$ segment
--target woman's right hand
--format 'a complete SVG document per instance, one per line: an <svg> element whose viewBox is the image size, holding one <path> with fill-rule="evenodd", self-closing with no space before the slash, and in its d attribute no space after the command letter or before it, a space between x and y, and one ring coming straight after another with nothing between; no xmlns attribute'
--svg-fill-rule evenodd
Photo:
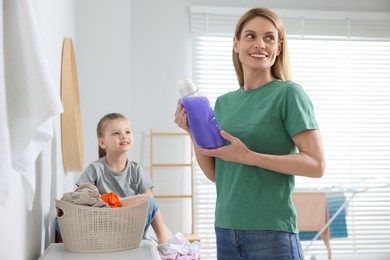
<svg viewBox="0 0 390 260"><path fill-rule="evenodd" d="M180 102L180 98L178 101L177 108L175 113L175 117L174 121L178 127L182 128L184 130L189 133L190 133L190 129L188 124L187 117L185 109Z"/></svg>

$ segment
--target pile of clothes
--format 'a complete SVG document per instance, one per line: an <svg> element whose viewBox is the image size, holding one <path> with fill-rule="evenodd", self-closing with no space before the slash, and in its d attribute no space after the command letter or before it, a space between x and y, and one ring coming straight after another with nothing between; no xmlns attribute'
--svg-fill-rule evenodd
<svg viewBox="0 0 390 260"><path fill-rule="evenodd" d="M186 239L182 233L176 233L174 237L170 238L167 243L159 244L157 247L161 257L164 260L195 260L199 259L200 255L200 251L201 245L198 241L191 243Z"/></svg>
<svg viewBox="0 0 390 260"><path fill-rule="evenodd" d="M79 205L94 207L105 208L109 207L114 208L122 207L121 203L118 196L112 192L105 194L100 194L97 187L94 184L86 183L81 185L76 189L72 192L64 193L61 200Z"/></svg>

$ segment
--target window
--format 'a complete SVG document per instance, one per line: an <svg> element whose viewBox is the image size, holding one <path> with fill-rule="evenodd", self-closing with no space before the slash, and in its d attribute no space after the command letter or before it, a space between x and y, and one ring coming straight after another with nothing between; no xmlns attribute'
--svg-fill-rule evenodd
<svg viewBox="0 0 390 260"><path fill-rule="evenodd" d="M318 188L323 189L337 188L344 191L347 200L353 196L346 211L348 237L331 239L332 254L381 254L390 255L390 57L390 14L319 12L275 10L283 19L288 35L288 41L294 81L300 84L312 99L323 138L327 162L327 170L324 178L316 179L296 177L296 189ZM190 10L192 45L192 79L209 98L211 103L221 94L239 88L231 59L232 39L236 22L247 9L193 6ZM196 231L202 238L202 259L216 259L215 249L214 220L215 188L204 176L198 167L195 183L196 203L195 213ZM318 240L313 243L305 253L326 255L326 249L322 241ZM304 250L310 241L302 241Z"/></svg>

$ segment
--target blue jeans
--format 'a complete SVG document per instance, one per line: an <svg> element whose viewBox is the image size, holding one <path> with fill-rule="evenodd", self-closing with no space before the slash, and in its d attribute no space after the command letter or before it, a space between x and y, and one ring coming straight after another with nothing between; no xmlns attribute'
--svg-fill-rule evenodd
<svg viewBox="0 0 390 260"><path fill-rule="evenodd" d="M158 207L156 202L154 198L152 197L151 197L149 202L149 206L148 213L146 218L146 222L144 231L143 235L143 239L145 239L147 232L150 226L153 221L156 214L158 210Z"/></svg>
<svg viewBox="0 0 390 260"><path fill-rule="evenodd" d="M215 227L216 238L217 242L217 259L220 260L277 260L293 260L304 259L301 245L298 234L274 231L248 231L234 230Z"/></svg>

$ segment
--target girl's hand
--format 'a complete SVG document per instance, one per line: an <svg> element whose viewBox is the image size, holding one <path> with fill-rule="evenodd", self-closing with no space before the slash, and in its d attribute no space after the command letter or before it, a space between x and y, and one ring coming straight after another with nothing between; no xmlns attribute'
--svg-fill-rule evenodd
<svg viewBox="0 0 390 260"><path fill-rule="evenodd" d="M222 130L221 134L223 138L230 142L231 143L227 145L216 149L210 149L198 148L199 152L201 154L213 157L218 157L226 161L238 162L241 163L245 164L246 160L247 160L250 153L251 152L246 145L237 138Z"/></svg>
<svg viewBox="0 0 390 260"><path fill-rule="evenodd" d="M181 128L187 132L190 133L190 129L187 121L187 117L186 112L183 106L181 105L180 100L178 100L177 109L176 109L174 122L175 122L177 126Z"/></svg>

